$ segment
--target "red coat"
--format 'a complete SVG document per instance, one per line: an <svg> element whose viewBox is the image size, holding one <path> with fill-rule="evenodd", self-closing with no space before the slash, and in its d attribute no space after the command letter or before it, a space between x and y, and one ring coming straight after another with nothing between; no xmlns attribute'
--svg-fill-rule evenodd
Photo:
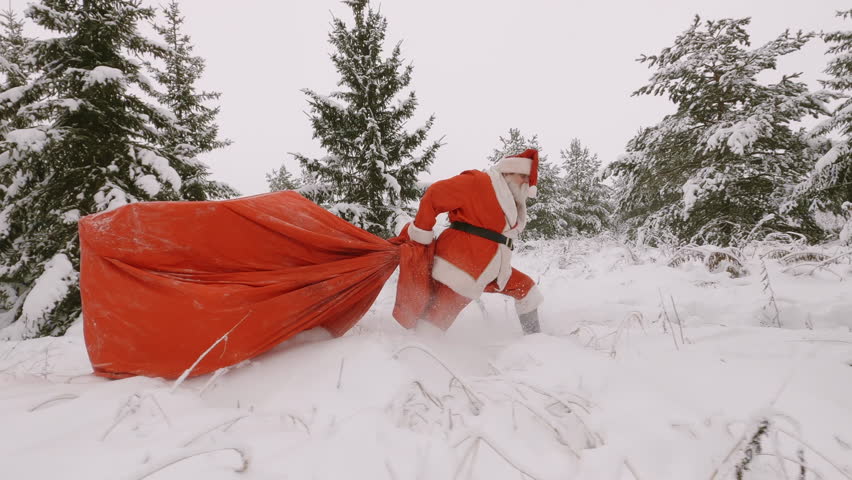
<svg viewBox="0 0 852 480"><path fill-rule="evenodd" d="M436 182L428 188L420 204L413 226L409 226L408 233L413 240L426 244L430 243L433 236L432 231L438 214L448 212L449 221L460 221L502 233L516 240L526 223L526 205L516 203L501 173L493 169L485 172L470 170L448 179ZM435 248L435 262L431 273L434 279L445 284L461 295L476 299L490 281L497 280L499 288L503 288L511 272L511 251L505 246L484 238L454 229L447 229L438 237Z"/></svg>

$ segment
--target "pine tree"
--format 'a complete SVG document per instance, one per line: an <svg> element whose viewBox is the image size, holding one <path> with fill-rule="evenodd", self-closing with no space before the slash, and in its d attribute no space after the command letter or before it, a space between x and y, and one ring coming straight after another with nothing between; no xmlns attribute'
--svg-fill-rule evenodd
<svg viewBox="0 0 852 480"><path fill-rule="evenodd" d="M845 98L826 121L822 122L811 132L813 136L812 143L821 155L806 179L797 188L792 200L786 207L791 211L802 211L813 215L828 212L846 220L846 227L841 230L848 240L852 235L852 97L852 31L836 31L824 35L824 40L831 45L826 53L834 56L829 62L825 71L831 78L819 82L826 88L834 92L837 98ZM852 10L837 12L837 16L847 19L852 19ZM830 139L824 136L835 131L840 138Z"/></svg>
<svg viewBox="0 0 852 480"><path fill-rule="evenodd" d="M148 63L156 80L165 88L165 92L156 94L157 99L175 116L174 128L169 129L163 139L163 148L180 161L175 166L183 181L180 196L189 200L202 200L228 198L240 195L234 189L223 183L209 180L209 167L198 159L200 155L229 145L232 141L219 139L216 119L220 107L208 107L206 103L219 98L221 94L217 92L198 92L195 85L202 75L205 68L204 58L193 55L192 39L182 31L184 20L176 0L172 0L163 10L166 23L153 25L168 48L163 59L166 68L159 69Z"/></svg>
<svg viewBox="0 0 852 480"><path fill-rule="evenodd" d="M17 95L1 106L3 115L18 115L30 128L11 130L0 145L0 174L3 196L0 206L0 288L5 295L7 312L0 317L0 325L12 324L0 333L1 338L21 338L62 333L81 313L78 278L80 257L76 222L81 216L114 208L130 202L154 200L180 200L183 182L178 171L187 171L176 157L157 147L165 142L163 133L177 128L170 114L142 99L135 91L153 92L141 71L142 65L135 57L150 55L162 58L166 50L140 36L136 25L153 19L154 10L141 7L140 0L88 0L81 2L42 0L31 5L25 14L37 25L53 33L49 39L36 41L30 50L34 74Z"/></svg>
<svg viewBox="0 0 852 480"><path fill-rule="evenodd" d="M0 25L3 30L0 36L0 74L2 78L0 85L0 108L4 105L17 100L32 73L32 68L27 59L28 49L32 44L32 39L25 36L23 32L25 24L23 20L18 18L17 13L10 8L0 12ZM23 117L8 112L0 118L0 134L4 134L13 129L26 127Z"/></svg>
<svg viewBox="0 0 852 480"><path fill-rule="evenodd" d="M746 27L751 19L725 19L703 23L697 16L690 28L676 38L674 45L653 56L642 56L639 60L656 69L649 83L636 91L634 95L667 95L678 109L655 126L644 128L628 143L627 153L609 167L608 173L618 175L616 203L623 218L638 236L648 238L672 235L680 241L727 245L755 233L756 229L793 231L814 234L814 229L801 218L779 215L779 207L793 185L801 181L813 161L802 131L793 130L792 124L806 116L824 112L827 95L810 93L804 83L796 80L799 74L785 75L776 83L765 84L756 80L757 74L776 67L777 58L800 49L813 35L786 32L763 46L751 49Z"/></svg>
<svg viewBox="0 0 852 480"><path fill-rule="evenodd" d="M347 220L380 236L392 236L397 224L413 213L412 203L418 199L417 176L430 168L441 141L428 144L419 156L414 153L425 140L434 122L433 115L425 125L408 134L404 129L406 122L414 114L417 102L414 92L394 102L398 94L411 83L412 65L403 66L399 43L388 58L382 58L382 47L387 25L386 19L368 5L368 0L346 0L345 4L350 7L354 15L354 26L350 29L340 18L334 18L330 41L336 50L330 57L341 77L337 84L346 89L323 96L309 89L303 90L309 98L314 138L318 138L327 155L318 159L312 159L300 154L295 155L305 173L306 184L300 190L304 195Z"/></svg>
<svg viewBox="0 0 852 480"><path fill-rule="evenodd" d="M299 179L293 177L291 173L287 169L285 165L282 165L279 169L275 169L270 173L266 173L266 179L271 192L290 190L296 190L301 187L301 183Z"/></svg>
<svg viewBox="0 0 852 480"><path fill-rule="evenodd" d="M568 229L579 234L593 235L601 233L608 224L612 209L609 201L610 189L599 180L598 173L602 164L596 154L592 154L587 147L583 146L579 139L573 138L568 149L559 152L565 174L564 180L565 190L564 203L569 206L566 221Z"/></svg>
<svg viewBox="0 0 852 480"><path fill-rule="evenodd" d="M518 154L528 149L535 149L541 151L541 147L537 135L534 135L528 139L521 133L520 129L514 128L510 128L507 137L499 136L499 146L493 150L487 159L491 164L495 164L500 161L503 157L514 154ZM540 162L542 156L540 154Z"/></svg>

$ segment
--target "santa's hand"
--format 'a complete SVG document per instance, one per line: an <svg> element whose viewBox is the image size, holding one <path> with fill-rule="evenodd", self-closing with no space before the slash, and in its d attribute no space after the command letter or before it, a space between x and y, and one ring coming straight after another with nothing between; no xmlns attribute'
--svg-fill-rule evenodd
<svg viewBox="0 0 852 480"><path fill-rule="evenodd" d="M411 223L407 224L407 232L410 239L415 243L422 245L427 245L431 244L434 238L433 230L424 230L416 227L412 221Z"/></svg>

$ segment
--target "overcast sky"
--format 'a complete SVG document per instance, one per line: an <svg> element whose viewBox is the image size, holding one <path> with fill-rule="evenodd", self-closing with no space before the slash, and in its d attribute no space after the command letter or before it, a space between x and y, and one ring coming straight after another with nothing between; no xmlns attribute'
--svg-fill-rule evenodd
<svg viewBox="0 0 852 480"><path fill-rule="evenodd" d="M488 155L510 128L518 128L526 135L538 134L544 152L552 159L576 136L606 163L616 158L639 127L654 124L673 108L663 97L630 97L630 93L645 84L651 72L635 60L641 54L656 54L689 26L695 13L705 19L752 16L752 45L768 42L786 29L823 30L852 29L852 23L835 18L834 11L849 8L848 1L830 0L795 1L787 0L638 0L618 2L597 0L429 0L385 0L379 4L389 24L385 53L401 40L403 57L414 65L412 86L421 105L408 130L420 125L430 113L437 115L431 138L444 137L445 146L440 149L431 171L423 180L437 180L471 168L483 168ZM303 87L325 94L335 90L338 77L328 57L331 50L328 39L332 14L351 21L348 7L336 0L284 1L181 0L187 31L192 37L197 53L208 61L201 87L221 92L220 132L235 144L205 156L217 179L228 182L246 195L267 192L265 174L283 163L295 174L299 168L288 152L323 155L318 141L313 139ZM826 61L824 42L815 39L806 49L780 62L781 73L803 72L806 80L815 86Z"/></svg>

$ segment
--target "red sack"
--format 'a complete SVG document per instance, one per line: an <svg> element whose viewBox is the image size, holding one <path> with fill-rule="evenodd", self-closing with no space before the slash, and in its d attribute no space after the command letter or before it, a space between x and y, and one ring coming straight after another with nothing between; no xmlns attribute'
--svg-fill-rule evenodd
<svg viewBox="0 0 852 480"><path fill-rule="evenodd" d="M294 192L279 192L232 200L203 202L155 202L130 204L111 211L83 217L79 223L81 250L81 289L86 347L96 375L113 378L141 375L176 378L192 367L191 376L199 375L252 358L303 330L323 326L337 337L346 333L368 310L391 274L402 260L394 317L407 329L413 326L429 299L432 249L407 243L407 234L386 241L337 217Z"/></svg>

